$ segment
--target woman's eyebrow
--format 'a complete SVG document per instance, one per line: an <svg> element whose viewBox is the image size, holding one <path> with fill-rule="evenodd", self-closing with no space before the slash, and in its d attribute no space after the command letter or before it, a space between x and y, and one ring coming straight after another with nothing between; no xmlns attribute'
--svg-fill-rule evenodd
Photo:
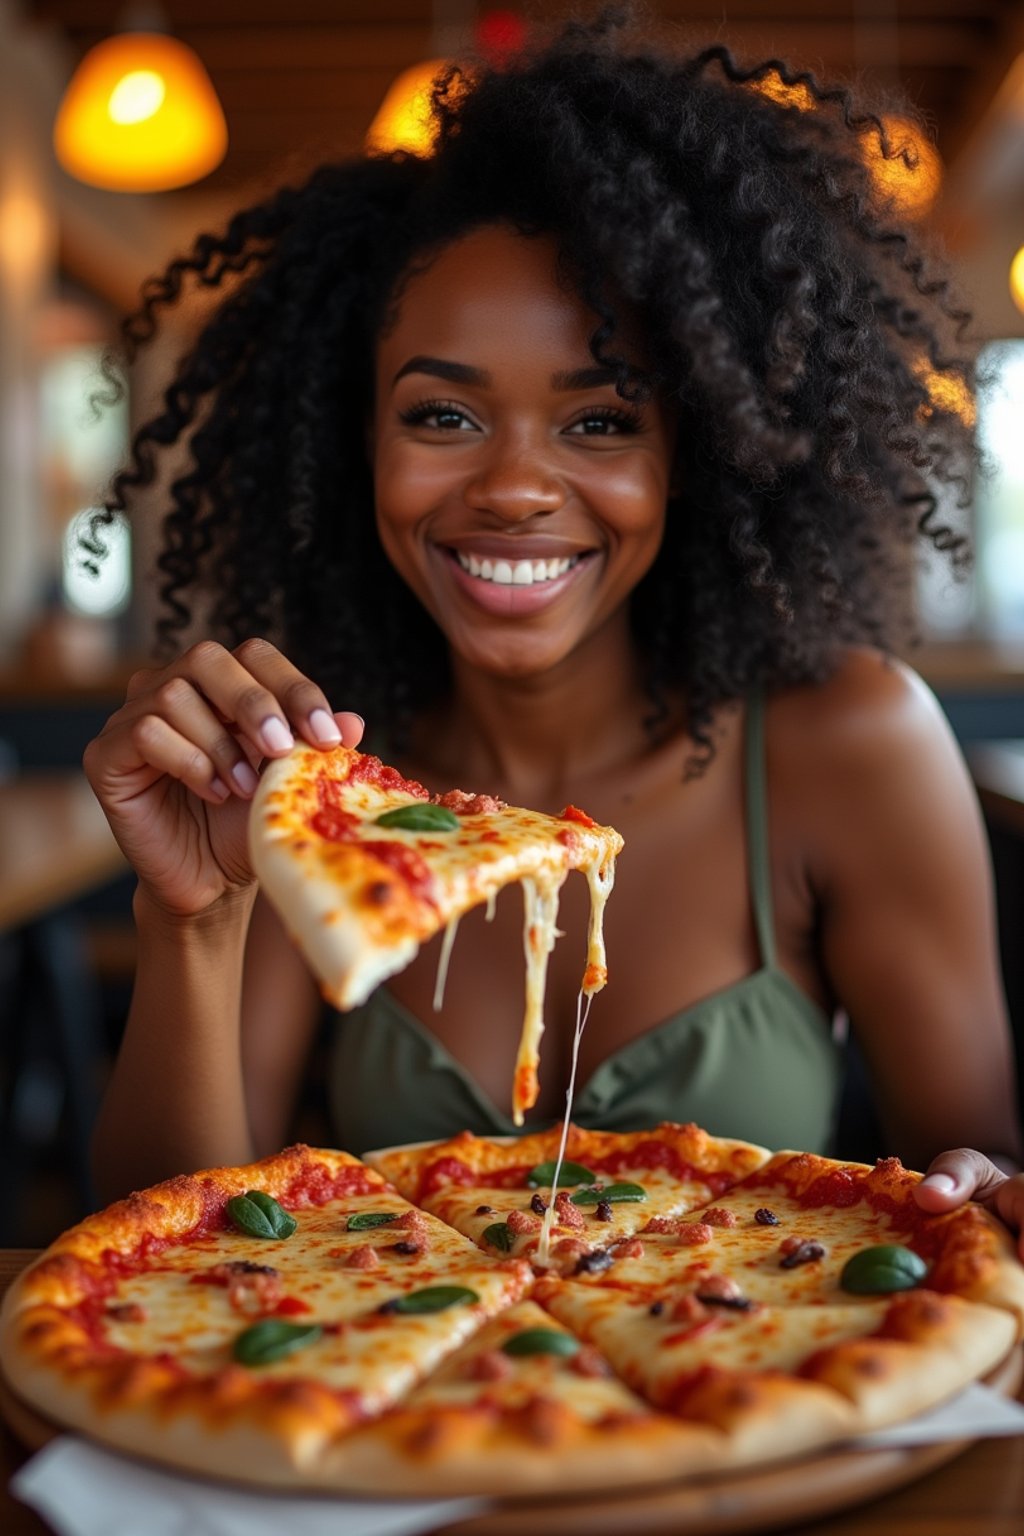
<svg viewBox="0 0 1024 1536"><path fill-rule="evenodd" d="M560 391L584 390L615 383L618 375L616 369L606 366L591 366L567 372L557 372L552 375L551 382L554 389Z"/></svg>
<svg viewBox="0 0 1024 1536"><path fill-rule="evenodd" d="M425 355L416 355L403 364L394 377L393 384L411 373L423 373L455 383L488 388L494 380L488 371L465 364ZM588 366L576 370L555 372L551 377L552 388L562 393L605 386L616 382L618 370L605 366Z"/></svg>
<svg viewBox="0 0 1024 1536"><path fill-rule="evenodd" d="M492 382L490 373L468 365L428 356L417 355L408 360L396 373L393 384L410 373L421 373L435 376L450 382L485 387Z"/></svg>

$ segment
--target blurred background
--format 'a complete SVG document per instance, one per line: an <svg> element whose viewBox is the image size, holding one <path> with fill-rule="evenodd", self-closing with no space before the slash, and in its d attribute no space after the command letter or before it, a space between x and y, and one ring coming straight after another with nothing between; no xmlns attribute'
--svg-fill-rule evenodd
<svg viewBox="0 0 1024 1536"><path fill-rule="evenodd" d="M478 0L186 0L127 6L115 0L0 0L0 1174L0 1243L43 1243L88 1206L87 1133L123 1020L132 975L131 882L79 772L83 746L122 699L127 675L148 656L155 607L149 574L159 514L113 530L100 578L84 572L76 535L125 455L133 423L148 415L196 313L187 306L131 375L124 400L97 413L88 402L101 383L100 362L146 278L240 206L324 160L394 143L416 146L424 88L439 63L475 50L497 56L566 8L558 4L490 6ZM890 130L918 162L901 193L909 214L938 235L955 258L985 346L986 388L956 404L976 423L990 467L961 521L975 544L974 568L962 582L924 561L917 584L921 646L912 659L936 690L968 755L990 829L1000 900L1004 969L1018 1040L1024 1028L1024 438L1024 4L1015 0L740 0L654 0L647 9L688 42L724 41L747 63L773 55L831 78L866 81L894 97ZM926 133L899 115L901 95L921 113ZM316 1135L315 1104L297 1128Z"/></svg>

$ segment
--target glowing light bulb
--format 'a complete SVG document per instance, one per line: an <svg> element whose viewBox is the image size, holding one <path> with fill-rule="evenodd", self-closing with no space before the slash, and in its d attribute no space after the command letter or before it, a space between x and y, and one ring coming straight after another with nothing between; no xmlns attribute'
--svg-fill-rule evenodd
<svg viewBox="0 0 1024 1536"><path fill-rule="evenodd" d="M116 124L128 124L141 122L153 116L159 109L166 94L166 88L163 78L153 70L134 70L123 76L112 91L108 104L109 115Z"/></svg>
<svg viewBox="0 0 1024 1536"><path fill-rule="evenodd" d="M65 92L54 126L54 145L59 161L70 174L89 184L120 191L157 191L186 185L208 174L222 161L227 147L227 128L221 106L205 68L192 50L166 34L136 31L117 34L87 52Z"/></svg>
<svg viewBox="0 0 1024 1536"><path fill-rule="evenodd" d="M1009 283L1011 296L1017 307L1024 313L1024 246L1022 246L1014 257L1010 267Z"/></svg>
<svg viewBox="0 0 1024 1536"><path fill-rule="evenodd" d="M432 154L436 130L431 108L433 87L437 78L448 66L445 60L436 59L416 64L403 71L389 88L366 135L366 148L372 154L387 154L397 151L406 151L422 157Z"/></svg>
<svg viewBox="0 0 1024 1536"><path fill-rule="evenodd" d="M943 169L941 158L932 142L915 123L897 116L885 116L882 121L890 152L888 157L882 151L880 135L876 129L866 130L862 137L862 151L877 192L884 201L892 203L900 213L912 219L923 216L934 201L941 184Z"/></svg>

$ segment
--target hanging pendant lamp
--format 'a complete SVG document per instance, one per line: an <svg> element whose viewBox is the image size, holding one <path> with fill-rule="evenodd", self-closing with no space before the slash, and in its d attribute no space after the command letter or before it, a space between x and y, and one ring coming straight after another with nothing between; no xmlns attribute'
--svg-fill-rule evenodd
<svg viewBox="0 0 1024 1536"><path fill-rule="evenodd" d="M210 173L224 159L228 138L224 114L208 74L195 53L182 42L162 32L140 30L120 32L92 48L81 61L62 100L54 125L54 147L61 165L78 180L94 186L126 192L160 191L187 185Z"/></svg>

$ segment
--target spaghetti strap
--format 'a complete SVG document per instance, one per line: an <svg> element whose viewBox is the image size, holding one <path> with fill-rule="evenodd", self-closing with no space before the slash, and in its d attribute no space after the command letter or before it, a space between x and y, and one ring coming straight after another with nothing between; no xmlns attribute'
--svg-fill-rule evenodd
<svg viewBox="0 0 1024 1536"><path fill-rule="evenodd" d="M745 723L745 785L748 864L751 898L762 967L774 969L776 958L774 920L771 891L764 730L764 698L762 689L758 687L749 695Z"/></svg>

